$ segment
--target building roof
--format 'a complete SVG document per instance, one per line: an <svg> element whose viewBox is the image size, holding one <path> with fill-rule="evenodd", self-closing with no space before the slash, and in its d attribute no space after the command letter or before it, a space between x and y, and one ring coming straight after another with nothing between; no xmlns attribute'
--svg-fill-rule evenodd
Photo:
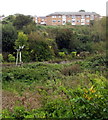
<svg viewBox="0 0 108 120"><path fill-rule="evenodd" d="M94 12L55 12L46 16L55 16L58 15L56 16L63 15L100 15Z"/></svg>
<svg viewBox="0 0 108 120"><path fill-rule="evenodd" d="M47 17L43 16L39 16L38 18L45 19Z"/></svg>

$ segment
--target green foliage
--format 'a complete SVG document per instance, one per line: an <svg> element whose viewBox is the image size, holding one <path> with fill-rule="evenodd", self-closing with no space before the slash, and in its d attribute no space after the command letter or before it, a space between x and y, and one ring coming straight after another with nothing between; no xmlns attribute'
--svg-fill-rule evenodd
<svg viewBox="0 0 108 120"><path fill-rule="evenodd" d="M105 38L106 34L105 30L106 22L105 24L106 18L107 17L104 17L101 19L97 21L94 21L93 25L87 26L62 26L47 26L35 25L31 16L26 16L21 14L17 14L15 15L6 17L6 18L3 24L3 52L8 52L12 54L15 50L14 49L15 44L18 48L19 42L21 43L21 41L25 43L20 36L20 42L18 37L17 39L17 32L18 34L21 30L23 33L28 35L25 37L29 37L29 41L26 41L27 50L26 47L23 55L24 61L28 61L26 62L33 61L40 61L49 60L55 57L58 57L59 55L58 51L64 52L63 49L64 49L68 50L66 54L72 52L70 51L75 51L79 52L84 51L88 51L91 53L99 52L100 53L105 52ZM29 55L28 60L25 59L27 55L28 57ZM71 59L70 55L69 57L68 55L67 59ZM3 58L7 60L7 56ZM17 30L15 28L16 26Z"/></svg>
<svg viewBox="0 0 108 120"><path fill-rule="evenodd" d="M2 27L2 51L4 52L8 52L12 53L14 50L15 41L17 38L17 32L13 25L9 24L4 24Z"/></svg>
<svg viewBox="0 0 108 120"><path fill-rule="evenodd" d="M31 62L31 58L30 53L27 47L22 51L22 58L23 62Z"/></svg>
<svg viewBox="0 0 108 120"><path fill-rule="evenodd" d="M34 22L33 21L33 20L31 16L26 16L21 14L17 14L19 15L16 15L16 19L13 21L13 25L19 30L23 29L23 27L28 25Z"/></svg>
<svg viewBox="0 0 108 120"><path fill-rule="evenodd" d="M10 112L6 109L2 111L2 117L3 119L6 118L10 118L8 119L13 118L11 116L11 112Z"/></svg>
<svg viewBox="0 0 108 120"><path fill-rule="evenodd" d="M54 55L52 50L49 46L46 39L44 38L42 34L39 34L36 32L32 33L29 35L29 47L31 51L31 55L32 53L31 57L33 58L30 58L34 61L39 61L50 60L53 56Z"/></svg>
<svg viewBox="0 0 108 120"><path fill-rule="evenodd" d="M71 30L67 29L59 29L56 34L56 39L55 37L56 41L56 44L57 42L58 47L60 50L64 48L69 49L69 45L72 38L73 33L72 32Z"/></svg>
<svg viewBox="0 0 108 120"><path fill-rule="evenodd" d="M27 41L28 39L27 35L22 32L19 32L18 34L18 38L15 42L16 48L19 48L19 46L27 45Z"/></svg>
<svg viewBox="0 0 108 120"><path fill-rule="evenodd" d="M36 26L34 24L30 24L28 25L23 27L23 32L26 34L30 34L32 32L36 31Z"/></svg>
<svg viewBox="0 0 108 120"><path fill-rule="evenodd" d="M25 115L25 108L22 106L17 106L14 108L14 112L12 116L17 119L23 119Z"/></svg>
<svg viewBox="0 0 108 120"><path fill-rule="evenodd" d="M94 44L93 42L91 48L93 53L97 53L95 52L100 53L105 53L106 51L106 42L103 41L97 42Z"/></svg>
<svg viewBox="0 0 108 120"><path fill-rule="evenodd" d="M71 52L72 57L75 57L77 52Z"/></svg>
<svg viewBox="0 0 108 120"><path fill-rule="evenodd" d="M15 62L15 56L14 56L11 54L9 54L8 57L8 61L11 62Z"/></svg>
<svg viewBox="0 0 108 120"><path fill-rule="evenodd" d="M6 81L10 81L17 80L30 83L31 82L36 81L42 83L40 82L44 82L48 79L51 79L52 77L53 76L53 77L57 77L56 72L57 71L62 67L62 65L59 69L59 65L55 66L52 65L50 66L40 63L36 63L32 65L27 65L23 67L19 68L15 67L16 68L7 69L3 70L3 80ZM54 76L53 75L53 71L55 71L55 75Z"/></svg>
<svg viewBox="0 0 108 120"><path fill-rule="evenodd" d="M4 24L11 24L9 23L13 24L13 22L15 19L15 15L10 15L6 17L5 17L2 22Z"/></svg>
<svg viewBox="0 0 108 120"><path fill-rule="evenodd" d="M24 93L30 94L33 93L33 97L37 98L36 94L40 95L41 108L35 109L29 108L31 104L30 102L28 107L27 101L24 101L24 106L19 106L19 107L15 105L13 109L3 110L3 118L19 119L36 118L51 118L49 119L58 118L79 119L95 120L99 120L108 119L108 84L106 76L108 71L107 66L107 60L105 56L105 32L104 30L106 25L105 22L105 17L98 21L94 21L92 25L88 26L58 26L35 26L30 16L16 15L16 18L10 15L3 24L3 52L9 52L9 60L11 63L15 59L13 56L14 48L15 44L17 48L21 45L21 46L25 45L26 47L22 52L22 57L26 62L33 61L40 61L51 60L45 63L39 62L31 64L26 64L20 67L3 67L2 77L3 79L3 90L7 91L11 91L13 93L17 93L21 98ZM75 55L76 57L76 52L82 53L81 60L74 60ZM67 61L63 61L64 58L72 60L72 62ZM15 100L22 103L23 102L16 97L15 96ZM88 53L92 53L91 55L87 55ZM19 30L24 31L19 33ZM17 33L18 31L18 39L17 37ZM72 53L71 51L77 51ZM84 12L83 10L79 12ZM59 56L61 58L56 58ZM16 32L15 26L17 30Z"/></svg>
<svg viewBox="0 0 108 120"><path fill-rule="evenodd" d="M61 73L67 76L75 75L76 74L81 72L82 71L79 65L77 64L70 66L65 68L61 70Z"/></svg>
<svg viewBox="0 0 108 120"><path fill-rule="evenodd" d="M108 101L107 102L108 96L107 97L108 92L107 87L108 87L106 83L106 79L103 77L99 77L96 75L88 74L90 80L89 85L89 87L82 86L75 89L71 89L64 86L60 85L58 89L61 94L63 94L63 98L62 96L57 98L51 98L52 96L48 99L43 108L40 109L41 111L40 115L45 115L42 117L47 118L63 118L80 119L86 119L90 120L93 119L97 120L100 119L100 120L104 119L108 119L108 115L107 117L108 111L108 105L107 107Z"/></svg>
<svg viewBox="0 0 108 120"><path fill-rule="evenodd" d="M65 58L66 56L65 52L59 52L59 56L62 58Z"/></svg>
<svg viewBox="0 0 108 120"><path fill-rule="evenodd" d="M0 56L0 62L3 62L3 57L1 53Z"/></svg>
<svg viewBox="0 0 108 120"><path fill-rule="evenodd" d="M91 31L92 35L91 33L92 39L93 41L97 42L101 41L105 41L106 39L106 17L103 17L103 18L97 21L94 21L93 27L91 28L92 32Z"/></svg>
<svg viewBox="0 0 108 120"><path fill-rule="evenodd" d="M101 59L102 55L95 56L91 58L91 57L84 61L78 61L73 63L63 64L50 64L40 63L28 64L21 67L7 68L3 69L3 89L5 88L6 90L10 89L19 92L19 94L22 94L27 88L32 90L32 92L35 91L39 92L39 93L42 97L42 107L38 109L34 110L25 110L25 108L21 107L16 107L14 108L12 113L8 112L4 112L3 115L5 118L10 116L10 117L19 119L20 118L61 118L82 119L89 119L89 120L93 119L98 120L108 119L108 105L107 107L108 101L108 95L107 97L108 91L108 84L107 79L102 75L104 74L97 73L93 73L92 66L93 62L97 64L97 63L101 66L103 66L104 61ZM39 83L42 86L38 87ZM16 89L15 86L15 82L16 84ZM4 85L6 85L6 89L5 87ZM37 86L38 88L34 88ZM89 69L91 70L86 70ZM12 86L11 88L9 87Z"/></svg>

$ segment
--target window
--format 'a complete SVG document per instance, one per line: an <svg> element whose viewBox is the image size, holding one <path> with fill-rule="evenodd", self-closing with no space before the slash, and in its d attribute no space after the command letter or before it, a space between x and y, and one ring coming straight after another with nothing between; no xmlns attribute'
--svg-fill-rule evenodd
<svg viewBox="0 0 108 120"><path fill-rule="evenodd" d="M64 19L66 19L66 16L64 15L61 17Z"/></svg>
<svg viewBox="0 0 108 120"><path fill-rule="evenodd" d="M78 14L77 18L81 18L80 14L79 16Z"/></svg>
<svg viewBox="0 0 108 120"><path fill-rule="evenodd" d="M94 20L94 15L91 15L90 19L91 17L91 20Z"/></svg>
<svg viewBox="0 0 108 120"><path fill-rule="evenodd" d="M78 23L80 23L80 20L77 20Z"/></svg>
<svg viewBox="0 0 108 120"><path fill-rule="evenodd" d="M58 22L61 22L61 20L58 20Z"/></svg>
<svg viewBox="0 0 108 120"><path fill-rule="evenodd" d="M68 20L68 22L71 22L71 20Z"/></svg>
<svg viewBox="0 0 108 120"><path fill-rule="evenodd" d="M55 20L51 21L55 23L57 21Z"/></svg>
<svg viewBox="0 0 108 120"><path fill-rule="evenodd" d="M72 23L76 22L74 21L76 20L72 20Z"/></svg>
<svg viewBox="0 0 108 120"><path fill-rule="evenodd" d="M72 16L68 15L67 14L67 18L70 18Z"/></svg>
<svg viewBox="0 0 108 120"><path fill-rule="evenodd" d="M81 19L81 23L85 23L85 19Z"/></svg>
<svg viewBox="0 0 108 120"><path fill-rule="evenodd" d="M91 16L87 15L86 18L89 18Z"/></svg>
<svg viewBox="0 0 108 120"><path fill-rule="evenodd" d="M52 18L56 18L56 16L52 16Z"/></svg>
<svg viewBox="0 0 108 120"><path fill-rule="evenodd" d="M61 18L61 16L58 16L58 18Z"/></svg>
<svg viewBox="0 0 108 120"><path fill-rule="evenodd" d="M86 23L89 23L90 21L91 20L86 20Z"/></svg>
<svg viewBox="0 0 108 120"><path fill-rule="evenodd" d="M81 16L82 19L86 18L84 17L86 16Z"/></svg>
<svg viewBox="0 0 108 120"><path fill-rule="evenodd" d="M72 19L75 19L76 17L77 16L72 16Z"/></svg>

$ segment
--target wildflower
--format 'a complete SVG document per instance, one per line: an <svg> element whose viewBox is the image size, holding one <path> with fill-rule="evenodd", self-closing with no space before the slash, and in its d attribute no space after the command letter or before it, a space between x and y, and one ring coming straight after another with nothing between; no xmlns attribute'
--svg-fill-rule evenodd
<svg viewBox="0 0 108 120"><path fill-rule="evenodd" d="M84 88L84 92L87 93L88 93L88 90Z"/></svg>
<svg viewBox="0 0 108 120"><path fill-rule="evenodd" d="M95 89L94 91L94 86L93 86L88 90L92 93L95 93L96 91Z"/></svg>

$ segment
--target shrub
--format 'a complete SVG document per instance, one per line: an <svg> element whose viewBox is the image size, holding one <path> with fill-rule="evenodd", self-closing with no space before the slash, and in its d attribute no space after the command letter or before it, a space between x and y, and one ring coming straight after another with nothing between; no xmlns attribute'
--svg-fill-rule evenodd
<svg viewBox="0 0 108 120"><path fill-rule="evenodd" d="M80 65L76 64L71 66L70 66L61 70L61 73L67 76L75 75L76 74L82 71L80 67Z"/></svg>
<svg viewBox="0 0 108 120"><path fill-rule="evenodd" d="M59 52L59 56L62 58L64 58L66 56L65 53L66 52Z"/></svg>
<svg viewBox="0 0 108 120"><path fill-rule="evenodd" d="M11 62L15 62L15 57L11 54L9 54L8 57L8 61Z"/></svg>
<svg viewBox="0 0 108 120"><path fill-rule="evenodd" d="M77 52L71 52L72 57L75 57Z"/></svg>
<svg viewBox="0 0 108 120"><path fill-rule="evenodd" d="M40 34L37 33L39 32L34 32L30 34L29 37L29 46L30 50L31 54L30 52L31 60L34 61L46 61L52 59L52 58L54 55L54 54L53 50L49 47L51 45L48 44L48 40L46 40L44 36Z"/></svg>
<svg viewBox="0 0 108 120"><path fill-rule="evenodd" d="M1 53L0 56L0 62L3 62L3 57Z"/></svg>
<svg viewBox="0 0 108 120"><path fill-rule="evenodd" d="M89 87L80 86L74 89L66 88L65 86L61 86L58 88L60 93L64 93L64 94L61 100L59 97L55 99L49 99L49 102L47 99L47 102L41 110L44 114L44 117L49 118L64 118L79 119L84 120L82 119L95 120L103 120L103 119L107 120L108 118L108 94L108 89L107 91L108 84L106 84L106 80L104 77L100 77L95 74L95 75L90 74L89 76L91 81L89 84ZM65 97L65 101L64 99Z"/></svg>
<svg viewBox="0 0 108 120"><path fill-rule="evenodd" d="M13 115L12 116L17 119L23 119L25 116L26 112L24 107L22 106L15 106L14 109Z"/></svg>

